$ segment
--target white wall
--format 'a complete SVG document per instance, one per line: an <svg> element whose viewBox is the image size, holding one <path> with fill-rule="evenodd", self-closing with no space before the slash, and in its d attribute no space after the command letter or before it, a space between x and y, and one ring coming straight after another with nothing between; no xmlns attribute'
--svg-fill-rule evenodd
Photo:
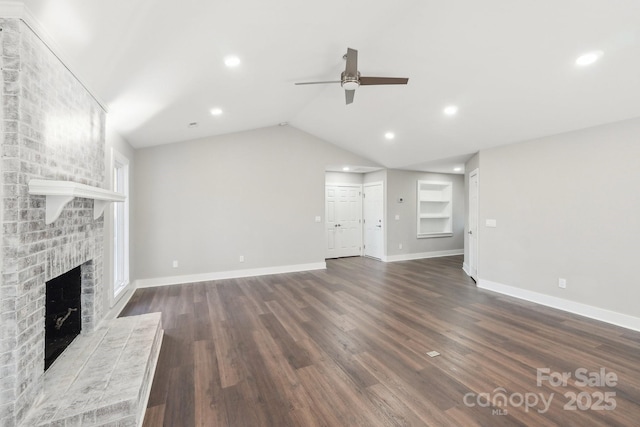
<svg viewBox="0 0 640 427"><path fill-rule="evenodd" d="M386 177L387 256L394 256L415 254L463 252L464 238L464 196L465 192L463 175L428 173L388 169ZM453 237L426 238L417 239L417 180L428 180L452 182L453 212ZM398 202L398 198L403 198L403 203ZM399 220L394 219L399 214ZM401 243L402 249L398 248Z"/></svg>
<svg viewBox="0 0 640 427"><path fill-rule="evenodd" d="M479 272L481 280L504 285L640 318L640 280L638 276L638 239L640 235L640 119L544 138L480 152ZM484 227L485 219L497 219L497 228ZM567 289L560 289L557 282L560 277L568 279Z"/></svg>
<svg viewBox="0 0 640 427"><path fill-rule="evenodd" d="M366 166L377 165L294 128L277 126L268 128L137 150L135 162L135 232L134 259L137 279L147 279L296 265L324 262L324 202L325 168L327 164L356 164ZM172 260L178 260L179 268L172 268ZM314 216L322 216L322 222L316 224ZM245 263L238 262L241 255L245 257Z"/></svg>
<svg viewBox="0 0 640 427"><path fill-rule="evenodd" d="M387 169L383 169L378 171L366 173L363 176L363 183L383 182L386 192L386 185Z"/></svg>
<svg viewBox="0 0 640 427"><path fill-rule="evenodd" d="M333 172L325 172L325 184L348 184L361 185L363 182L363 173Z"/></svg>

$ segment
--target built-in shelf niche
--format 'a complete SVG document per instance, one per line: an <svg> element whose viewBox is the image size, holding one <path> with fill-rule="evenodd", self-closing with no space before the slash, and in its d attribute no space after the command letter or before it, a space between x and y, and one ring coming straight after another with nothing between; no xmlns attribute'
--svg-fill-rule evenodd
<svg viewBox="0 0 640 427"><path fill-rule="evenodd" d="M417 181L417 238L445 237L452 236L452 222L452 182L427 181Z"/></svg>
<svg viewBox="0 0 640 427"><path fill-rule="evenodd" d="M45 224L52 224L59 216L66 205L75 197L93 199L94 201L94 219L98 219L102 215L107 204L114 202L124 202L126 198L123 194L100 188L69 181L33 179L29 181L29 194L46 196L46 211Z"/></svg>

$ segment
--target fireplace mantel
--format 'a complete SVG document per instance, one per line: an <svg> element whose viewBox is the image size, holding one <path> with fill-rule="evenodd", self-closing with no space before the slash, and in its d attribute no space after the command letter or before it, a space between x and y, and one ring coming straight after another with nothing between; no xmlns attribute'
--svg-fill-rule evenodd
<svg viewBox="0 0 640 427"><path fill-rule="evenodd" d="M102 215L107 204L113 202L124 202L126 198L123 194L104 189L70 181L32 179L29 183L29 194L34 195L42 195L46 196L46 218L45 223L50 224L57 219L66 205L75 197L93 199L94 201L94 219L98 218Z"/></svg>

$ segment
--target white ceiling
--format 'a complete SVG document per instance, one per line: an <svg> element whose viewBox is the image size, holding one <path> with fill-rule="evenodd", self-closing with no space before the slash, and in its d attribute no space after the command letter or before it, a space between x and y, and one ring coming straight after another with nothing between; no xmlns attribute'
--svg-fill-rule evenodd
<svg viewBox="0 0 640 427"><path fill-rule="evenodd" d="M94 94L109 108L109 120L134 147L143 147L258 128L284 122L388 167L427 170L434 165L447 168L481 149L640 116L640 0L398 0L394 1L368 0L305 2L298 0L237 0L233 1L171 0L25 0L25 4L50 35L59 54ZM337 80L344 67L342 56L348 47L358 49L361 75L410 77L408 86L360 87L352 105L346 105L340 85L294 86L294 81ZM605 52L601 60L589 67L576 67L577 55L596 49ZM243 62L236 70L225 67L223 57L232 54L239 56ZM449 104L460 106L456 117L443 116L442 109ZM218 118L208 113L213 106L225 110ZM392 142L383 137L388 130L397 134ZM187 128L188 122L199 122L197 128Z"/></svg>

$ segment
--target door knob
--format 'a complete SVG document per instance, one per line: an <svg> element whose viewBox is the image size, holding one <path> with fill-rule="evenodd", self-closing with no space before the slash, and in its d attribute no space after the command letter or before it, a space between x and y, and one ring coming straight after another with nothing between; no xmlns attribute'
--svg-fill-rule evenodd
<svg viewBox="0 0 640 427"><path fill-rule="evenodd" d="M381 228L381 225L376 225L376 227Z"/></svg>
<svg viewBox="0 0 640 427"><path fill-rule="evenodd" d="M469 235L473 234L471 230L469 230L468 234L471 234Z"/></svg>

